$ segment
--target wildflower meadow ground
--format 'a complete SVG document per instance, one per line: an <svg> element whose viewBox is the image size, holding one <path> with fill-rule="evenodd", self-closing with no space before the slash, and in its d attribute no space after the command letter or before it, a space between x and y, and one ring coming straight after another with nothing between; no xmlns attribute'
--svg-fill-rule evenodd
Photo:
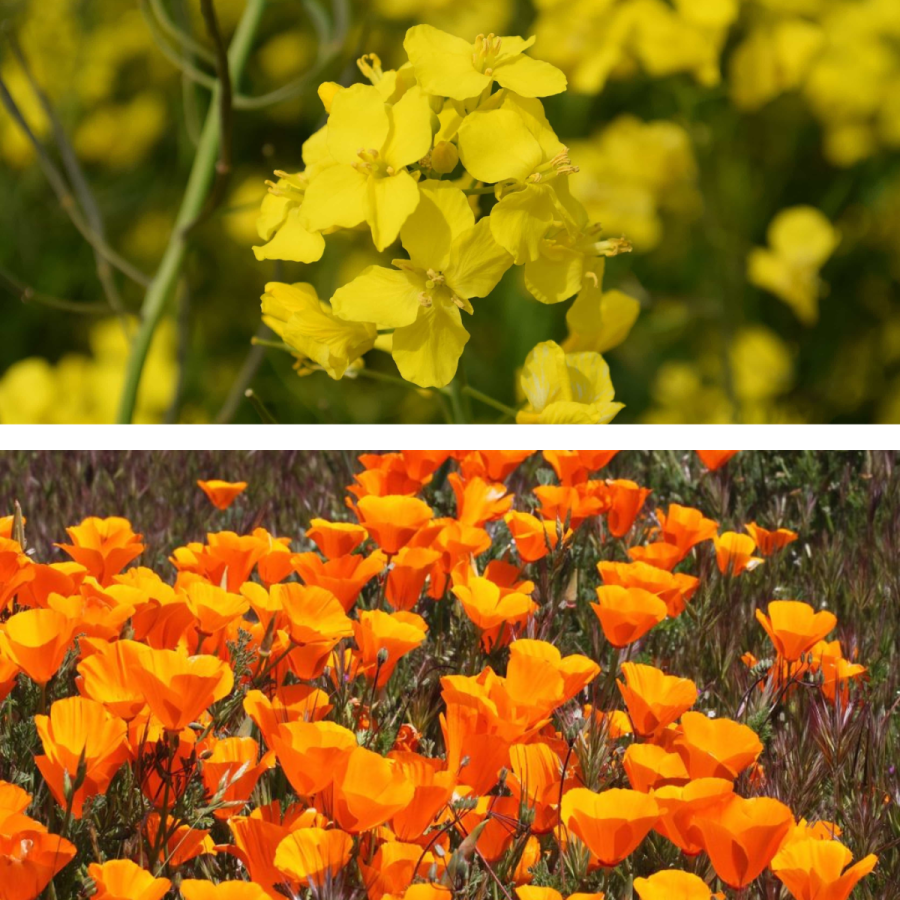
<svg viewBox="0 0 900 900"><path fill-rule="evenodd" d="M900 895L900 781L898 777L900 477L895 452L579 451L404 451L359 453L0 453L0 900L563 900L847 900L896 900Z"/></svg>

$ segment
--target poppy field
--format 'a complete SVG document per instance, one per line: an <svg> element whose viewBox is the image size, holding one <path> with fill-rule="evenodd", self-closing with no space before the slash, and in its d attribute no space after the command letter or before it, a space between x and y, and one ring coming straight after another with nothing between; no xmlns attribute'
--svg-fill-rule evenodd
<svg viewBox="0 0 900 900"><path fill-rule="evenodd" d="M7 340L0 345L0 423L840 423L900 421L900 40L900 5L894 0L301 0L4 0L0 5L0 263Z"/></svg>
<svg viewBox="0 0 900 900"><path fill-rule="evenodd" d="M403 451L360 453L1 453L0 467L0 900L568 900L897 900L900 896L900 721L900 580L900 473L895 452L617 451Z"/></svg>

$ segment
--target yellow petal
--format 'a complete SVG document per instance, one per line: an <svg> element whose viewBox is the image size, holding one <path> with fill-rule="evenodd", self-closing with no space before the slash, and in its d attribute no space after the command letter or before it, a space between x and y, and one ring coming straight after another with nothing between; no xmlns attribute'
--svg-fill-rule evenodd
<svg viewBox="0 0 900 900"><path fill-rule="evenodd" d="M485 297L491 292L512 264L512 256L495 241L491 232L491 224L488 216L480 220L476 225L457 237L450 249L449 260L445 273L448 285L459 297L466 299L473 297Z"/></svg>
<svg viewBox="0 0 900 900"><path fill-rule="evenodd" d="M565 91L567 82L565 75L560 69L546 62L521 55L499 64L493 69L493 77L500 85L525 97L533 98L553 95Z"/></svg>
<svg viewBox="0 0 900 900"><path fill-rule="evenodd" d="M261 247L252 247L256 260L277 259L307 263L311 263L320 259L324 251L325 241L320 233L309 231L300 224L300 207L294 207L288 214L287 218L267 244Z"/></svg>
<svg viewBox="0 0 900 900"><path fill-rule="evenodd" d="M383 155L387 164L397 169L416 162L425 156L431 148L432 138L432 112L427 98L417 86L405 93L395 105L387 108L390 126L387 141L383 149Z"/></svg>
<svg viewBox="0 0 900 900"><path fill-rule="evenodd" d="M586 279L583 288L565 315L571 336L562 344L568 353L588 350L602 353L619 345L626 339L640 312L640 304L638 300L618 290L603 292L599 284L595 286L591 280Z"/></svg>
<svg viewBox="0 0 900 900"><path fill-rule="evenodd" d="M335 165L336 161L328 149L328 139L327 126L323 126L309 137L302 145L302 158L306 167L304 174L310 180L324 169Z"/></svg>
<svg viewBox="0 0 900 900"><path fill-rule="evenodd" d="M510 193L501 199L492 209L489 218L494 239L513 256L515 263L520 265L539 257L541 241L554 220L556 208L552 189L549 185L529 184L522 190Z"/></svg>
<svg viewBox="0 0 900 900"><path fill-rule="evenodd" d="M330 300L335 313L341 318L351 321L372 322L383 328L397 328L414 323L421 305L418 298L425 284L412 273L379 266L369 266L352 281L338 289Z"/></svg>
<svg viewBox="0 0 900 900"><path fill-rule="evenodd" d="M538 344L531 350L526 359L520 377L520 385L532 411L539 413L551 402L571 399L571 394L565 354L560 346L551 340Z"/></svg>
<svg viewBox="0 0 900 900"><path fill-rule="evenodd" d="M625 405L613 402L586 405L572 401L551 403L543 410L538 419L539 424L608 424Z"/></svg>
<svg viewBox="0 0 900 900"><path fill-rule="evenodd" d="M425 269L431 268L437 271L444 271L449 258L451 244L457 236L471 229L474 224L474 214L464 193L450 182L427 180L419 182L420 201L415 210L406 221L401 229L401 241L415 266Z"/></svg>
<svg viewBox="0 0 900 900"><path fill-rule="evenodd" d="M549 249L545 246L544 251L537 259L525 263L524 272L526 287L535 298L544 304L553 304L564 301L580 290L584 265L584 255L567 248L553 248Z"/></svg>
<svg viewBox="0 0 900 900"><path fill-rule="evenodd" d="M777 215L770 225L767 233L770 246L777 253L797 264L821 267L833 252L840 240L839 234L833 227L828 219L819 210L809 206L799 206L784 210Z"/></svg>
<svg viewBox="0 0 900 900"><path fill-rule="evenodd" d="M511 179L522 181L540 164L542 156L540 145L517 114L509 109L470 112L459 127L458 138L459 153L464 167L477 180L490 183Z"/></svg>
<svg viewBox="0 0 900 900"><path fill-rule="evenodd" d="M438 302L429 307L421 307L415 323L394 331L392 347L393 358L403 378L422 387L445 387L455 376L459 360L469 336L461 321L461 315L458 307Z"/></svg>
<svg viewBox="0 0 900 900"><path fill-rule="evenodd" d="M429 25L416 25L408 30L404 42L404 47L415 72L417 81L427 93L459 100L475 97L491 84L491 77L478 72L473 64L473 46L469 43Z"/></svg>
<svg viewBox="0 0 900 900"><path fill-rule="evenodd" d="M310 183L306 191L301 209L300 221L309 231L320 231L335 227L353 228L365 221L368 208L367 176L348 165L335 165L320 172Z"/></svg>
<svg viewBox="0 0 900 900"><path fill-rule="evenodd" d="M368 205L366 218L371 228L374 244L379 251L383 250L397 239L402 226L418 205L420 196L417 183L407 171L403 170L393 176L383 177L370 176L368 180Z"/></svg>
<svg viewBox="0 0 900 900"><path fill-rule="evenodd" d="M355 84L334 96L327 127L328 148L334 159L341 163L350 164L357 161L359 149L381 151L389 133L389 120L386 107L376 88L370 85Z"/></svg>

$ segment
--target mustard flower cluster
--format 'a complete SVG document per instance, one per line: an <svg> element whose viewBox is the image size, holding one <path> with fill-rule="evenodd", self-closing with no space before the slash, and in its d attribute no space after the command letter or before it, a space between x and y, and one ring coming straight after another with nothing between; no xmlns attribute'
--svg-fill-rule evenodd
<svg viewBox="0 0 900 900"><path fill-rule="evenodd" d="M399 242L405 252L388 266L370 265L324 303L310 284L269 283L262 299L263 318L299 358L300 371L325 370L333 379L355 374L370 349L390 350L402 378L424 388L443 388L452 381L469 335L464 321L513 266L521 267L526 289L540 303L555 304L576 297L566 316L570 333L564 347L551 341L538 344L526 359L519 384L526 403L517 420L533 422L607 422L619 411L602 352L624 340L638 314L639 302L618 291L602 291L605 258L631 249L624 238L604 238L569 185L579 170L549 123L540 98L564 92L567 82L562 70L526 54L535 38L479 36L471 43L426 24L409 28L404 42L408 63L386 72L373 54L358 62L369 82L345 87L326 82L318 90L329 119L303 146L303 172L279 172L262 207L257 229L264 243L254 249L257 258L313 263L323 256L327 236L341 229L367 229L379 253Z"/></svg>

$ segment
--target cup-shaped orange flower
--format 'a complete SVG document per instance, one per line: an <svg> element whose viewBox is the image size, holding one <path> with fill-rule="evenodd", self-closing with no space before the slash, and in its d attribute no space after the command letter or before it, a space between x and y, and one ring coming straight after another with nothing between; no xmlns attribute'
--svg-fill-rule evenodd
<svg viewBox="0 0 900 900"><path fill-rule="evenodd" d="M340 602L345 611L349 611L356 601L362 588L383 570L387 561L384 553L379 550L367 556L359 554L351 554L323 561L319 555L313 552L292 555L291 562L293 569L307 585L320 587L332 593Z"/></svg>
<svg viewBox="0 0 900 900"><path fill-rule="evenodd" d="M220 510L226 510L234 501L247 487L247 482L231 482L215 479L197 481L198 486L208 498L214 507Z"/></svg>
<svg viewBox="0 0 900 900"><path fill-rule="evenodd" d="M434 865L435 877L438 873L438 858L418 845L394 840L381 844L369 862L359 860L359 867L368 900L381 900L386 896L402 895L417 875L428 878L430 868ZM440 869L444 868L445 863L441 861Z"/></svg>
<svg viewBox="0 0 900 900"><path fill-rule="evenodd" d="M393 761L361 747L355 747L339 759L332 786L331 805L331 817L344 830L352 834L362 833L386 822L410 803L414 795L414 785L406 776L402 768Z"/></svg>
<svg viewBox="0 0 900 900"><path fill-rule="evenodd" d="M684 556L694 546L703 541L712 539L718 531L718 523L710 519L705 518L699 510L675 504L670 504L666 513L661 510L657 510L656 515L660 523L660 533L663 540L677 546Z"/></svg>
<svg viewBox="0 0 900 900"><path fill-rule="evenodd" d="M534 488L533 492L541 502L539 512L542 520L557 521L576 530L587 519L607 511L610 505L610 495L606 484L600 481L582 482L576 486L554 485L544 485Z"/></svg>
<svg viewBox="0 0 900 900"><path fill-rule="evenodd" d="M663 870L647 878L639 877L634 880L633 887L640 900L709 900L713 896L711 890L702 879L692 873L676 870Z"/></svg>
<svg viewBox="0 0 900 900"><path fill-rule="evenodd" d="M562 525L555 520L544 520L528 513L512 511L507 513L504 519L514 539L520 558L525 562L536 562L558 547ZM570 528L563 536L564 544L571 536L572 532Z"/></svg>
<svg viewBox="0 0 900 900"><path fill-rule="evenodd" d="M211 635L225 628L233 621L241 617L249 608L249 599L241 594L231 593L216 585L200 580L189 582L184 592L185 603L197 621L198 628L204 635Z"/></svg>
<svg viewBox="0 0 900 900"><path fill-rule="evenodd" d="M73 632L77 623L58 611L49 609L30 609L11 616L0 630L0 650L34 681L39 684L45 684L56 674L71 644Z"/></svg>
<svg viewBox="0 0 900 900"><path fill-rule="evenodd" d="M659 819L659 807L651 796L636 791L616 788L597 793L585 788L572 788L563 797L561 808L561 819L564 826L584 843L601 864L608 867L616 866L636 849Z"/></svg>
<svg viewBox="0 0 900 900"><path fill-rule="evenodd" d="M657 624L667 617L667 605L657 596L640 588L628 588L617 585L606 585L596 589L598 602L591 604L600 622L603 632L610 644L618 648L625 647L641 638Z"/></svg>
<svg viewBox="0 0 900 900"><path fill-rule="evenodd" d="M834 703L839 695L845 708L849 695L849 682L863 677L867 671L866 667L843 657L840 641L836 640L831 642L819 641L810 652L814 662L814 666L821 679L821 688L824 696Z"/></svg>
<svg viewBox="0 0 900 900"><path fill-rule="evenodd" d="M765 557L771 556L789 544L798 539L798 533L785 528L779 528L775 530L768 530L758 525L754 521L745 525L745 529L755 541L759 552Z"/></svg>
<svg viewBox="0 0 900 900"><path fill-rule="evenodd" d="M310 523L310 527L305 533L308 538L313 541L327 559L335 559L352 553L367 538L368 533L364 527L356 523L346 522L332 522L319 518L313 518Z"/></svg>
<svg viewBox="0 0 900 900"><path fill-rule="evenodd" d="M621 694L626 704L635 732L646 736L674 722L696 702L697 696L696 685L692 680L666 674L656 667L628 662L621 667L626 683L617 682Z"/></svg>
<svg viewBox="0 0 900 900"><path fill-rule="evenodd" d="M413 784L414 794L408 805L393 815L391 822L392 829L400 841L430 840L430 835L426 836L426 831L450 800L456 785L456 774L446 769L442 760L424 757L412 751L395 750L390 753L390 757L403 774L404 778Z"/></svg>
<svg viewBox="0 0 900 900"><path fill-rule="evenodd" d="M470 477L475 474L495 482L505 481L512 472L526 459L533 455L535 451L523 450L509 450L489 451L471 451L465 455L461 462L461 469L464 477Z"/></svg>
<svg viewBox="0 0 900 900"><path fill-rule="evenodd" d="M873 870L878 860L876 855L870 854L851 866L852 852L837 840L821 840L814 838L805 838L785 843L772 860L770 866L775 875L785 886L795 900L846 900L858 882Z"/></svg>
<svg viewBox="0 0 900 900"><path fill-rule="evenodd" d="M678 754L667 750L662 746L650 743L633 743L627 747L622 762L632 788L641 792L645 792L668 785L683 785L688 782L690 777L685 763Z"/></svg>
<svg viewBox="0 0 900 900"><path fill-rule="evenodd" d="M82 566L104 586L112 583L112 579L143 552L142 536L134 532L129 521L120 517L99 518L89 517L80 524L66 529L72 543L56 545Z"/></svg>
<svg viewBox="0 0 900 900"><path fill-rule="evenodd" d="M431 521L433 513L430 507L423 501L415 497L389 495L380 497L372 496L362 497L357 505L358 517L372 538L385 553L394 555L411 540L417 531Z"/></svg>
<svg viewBox="0 0 900 900"><path fill-rule="evenodd" d="M755 540L749 535L732 532L726 532L719 536L714 536L717 564L721 573L735 577L748 570L752 570L764 561L760 558L752 555L755 549Z"/></svg>
<svg viewBox="0 0 900 900"><path fill-rule="evenodd" d="M110 713L123 719L130 720L137 716L145 706L144 696L134 680L133 673L141 664L141 658L148 648L142 644L128 639L112 642L93 642L94 652L78 664L77 669L80 677L77 681L79 693L103 704Z"/></svg>
<svg viewBox="0 0 900 900"><path fill-rule="evenodd" d="M767 615L760 610L756 610L756 618L765 630L780 656L786 661L796 661L835 628L838 620L833 613L824 610L816 612L813 607L804 602L791 600L777 601L768 603Z"/></svg>
<svg viewBox="0 0 900 900"><path fill-rule="evenodd" d="M679 548L663 541L656 541L648 544L629 548L627 552L630 558L636 562L641 562L664 571L669 572L682 560L683 556Z"/></svg>
<svg viewBox="0 0 900 900"><path fill-rule="evenodd" d="M483 526L486 522L500 519L508 512L512 505L514 497L507 493L506 487L500 483L493 483L476 476L465 480L456 472L448 474L448 480L455 494L457 506L456 519L463 525Z"/></svg>
<svg viewBox="0 0 900 900"><path fill-rule="evenodd" d="M353 635L352 624L341 604L331 592L321 587L306 586L290 582L271 586L271 594L279 600L287 620L287 628L291 638L296 644L326 644L329 651L339 640Z"/></svg>
<svg viewBox="0 0 900 900"><path fill-rule="evenodd" d="M756 733L747 726L727 718L710 718L700 712L686 712L681 719L681 732L674 742L673 748L684 760L691 778L715 777L733 779L755 762L763 747Z"/></svg>
<svg viewBox="0 0 900 900"><path fill-rule="evenodd" d="M127 757L127 727L123 721L110 715L100 703L83 697L72 697L56 701L51 707L49 716L39 715L33 718L45 754L34 759L57 802L65 809L70 801L66 796L66 782L71 786L71 813L76 818L81 818L83 805L86 799L105 792L111 780Z"/></svg>
<svg viewBox="0 0 900 900"><path fill-rule="evenodd" d="M167 731L179 732L195 721L211 705L229 694L233 686L233 673L229 665L216 657L208 655L187 656L176 651L149 648L141 657L142 665L133 672L134 679L152 713Z"/></svg>
<svg viewBox="0 0 900 900"><path fill-rule="evenodd" d="M499 643L504 646L516 631L526 623L528 619L537 610L537 605L528 594L513 592L505 592L495 583L484 577L471 577L466 584L457 584L452 591L459 601L469 619L483 632L482 643L488 649Z"/></svg>
<svg viewBox="0 0 900 900"><path fill-rule="evenodd" d="M654 829L676 845L685 855L695 856L703 850L703 837L696 825L697 817L713 807L727 803L734 792L733 785L730 780L715 778L700 778L683 785L670 784L654 789L653 796L660 808L661 817Z"/></svg>
<svg viewBox="0 0 900 900"><path fill-rule="evenodd" d="M77 851L73 844L61 837L48 833L36 821L31 828L9 833L0 833L0 897L4 900L35 900L47 886L55 875L73 860Z"/></svg>
<svg viewBox="0 0 900 900"><path fill-rule="evenodd" d="M353 845L353 839L351 835L337 829L325 829L317 827L298 828L283 839L277 848L274 861L275 867L287 876L303 885L318 889L333 882L349 861Z"/></svg>
<svg viewBox="0 0 900 900"><path fill-rule="evenodd" d="M96 889L93 900L161 900L172 886L169 879L155 877L145 869L128 859L116 859L102 864L92 863L88 866L88 875L93 882Z"/></svg>
<svg viewBox="0 0 900 900"><path fill-rule="evenodd" d="M259 746L253 738L236 736L217 740L203 763L202 777L208 798L216 797L227 805L214 811L214 817L227 820L241 811L241 802L246 803L259 778L270 765L273 754L269 754L261 762L259 758Z"/></svg>
<svg viewBox="0 0 900 900"><path fill-rule="evenodd" d="M736 450L696 450L695 452L705 466L710 471L716 471L721 468L740 451Z"/></svg>
<svg viewBox="0 0 900 900"><path fill-rule="evenodd" d="M666 604L668 615L674 617L680 615L699 586L699 579L684 573L672 573L643 561L628 563L604 560L597 563L597 570L606 585L641 588L658 596Z"/></svg>
<svg viewBox="0 0 900 900"><path fill-rule="evenodd" d="M303 684L295 684L281 686L271 699L258 690L249 690L244 699L243 708L259 729L267 745L271 748L271 739L279 725L299 721L320 721L331 711L332 705L326 692L311 685Z"/></svg>
<svg viewBox="0 0 900 900"><path fill-rule="evenodd" d="M735 794L725 803L716 805L703 811L695 821L702 837L703 845L719 878L732 888L741 888L751 883L768 866L794 822L792 811L778 800L768 797L744 798Z"/></svg>
<svg viewBox="0 0 900 900"><path fill-rule="evenodd" d="M613 536L622 537L630 531L638 515L651 491L627 479L607 480L610 503L609 510L607 514L607 527Z"/></svg>
<svg viewBox="0 0 900 900"><path fill-rule="evenodd" d="M184 900L269 900L269 896L261 886L252 882L240 881L224 881L216 883L203 879L186 879L181 882L179 888Z"/></svg>
<svg viewBox="0 0 900 900"><path fill-rule="evenodd" d="M333 722L308 722L298 721L278 726L271 736L272 746L287 778L299 795L308 797L318 793L332 783L339 761L356 746L356 737L353 732Z"/></svg>
<svg viewBox="0 0 900 900"><path fill-rule="evenodd" d="M415 607L419 600L432 567L440 560L442 555L439 550L426 547L405 546L394 558L392 567L387 578L385 598L394 609L410 611Z"/></svg>
<svg viewBox="0 0 900 900"><path fill-rule="evenodd" d="M369 681L374 681L377 687L383 687L388 681L400 659L425 641L428 626L422 617L410 612L401 612L388 613L381 610L359 611L358 619L353 623L354 633L362 673Z"/></svg>

